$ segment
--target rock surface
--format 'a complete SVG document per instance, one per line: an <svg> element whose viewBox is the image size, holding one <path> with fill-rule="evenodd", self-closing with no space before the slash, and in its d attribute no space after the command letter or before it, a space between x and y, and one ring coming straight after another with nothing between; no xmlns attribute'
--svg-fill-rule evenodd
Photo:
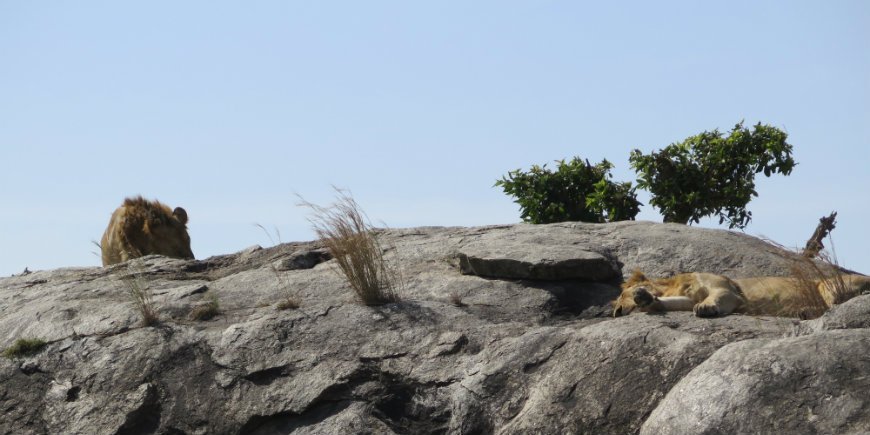
<svg viewBox="0 0 870 435"><path fill-rule="evenodd" d="M789 265L780 249L744 234L667 224L626 222L611 224L520 225L474 228L418 228L383 232L388 260L400 266L404 283L401 302L375 307L360 305L325 250L315 243L294 243L195 261L148 257L108 268L59 269L0 279L0 349L22 338L39 338L49 343L35 355L0 359L0 433L318 434L323 433L744 433L748 432L845 433L870 430L866 391L870 385L869 295L858 297L811 321L738 315L702 320L686 312L609 318L609 303L618 293L619 280L638 268L655 277L687 271L722 273L734 278L789 274ZM145 328L131 302L130 291L150 291L161 322ZM209 321L190 321L189 311L216 297L221 312ZM302 307L279 311L275 305L291 297Z"/></svg>
<svg viewBox="0 0 870 435"><path fill-rule="evenodd" d="M730 433L754 433L760 430L781 433L867 433L870 429L870 359L867 354L870 344L870 329L830 331L792 338L746 340L724 346L677 383L655 409L642 427L641 434Z"/></svg>

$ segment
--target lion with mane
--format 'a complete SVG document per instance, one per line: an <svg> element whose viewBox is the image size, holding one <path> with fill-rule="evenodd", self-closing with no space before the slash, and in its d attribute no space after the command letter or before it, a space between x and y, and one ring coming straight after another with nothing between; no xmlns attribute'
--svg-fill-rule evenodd
<svg viewBox="0 0 870 435"><path fill-rule="evenodd" d="M190 246L190 239L186 226L188 219L186 211L179 206L173 210L158 201L149 201L140 196L132 198L126 198L123 203L112 215L108 226L101 239L102 263L106 266L126 261L130 259L152 254L184 259L194 259Z"/></svg>
<svg viewBox="0 0 870 435"><path fill-rule="evenodd" d="M708 273L682 273L669 278L649 279L641 271L636 271L622 285L622 292L613 303L613 317L630 314L634 310L645 312L692 311L699 317L713 317L736 313L793 317L817 316L835 304L843 302L870 289L870 277L854 274L843 274L824 279L811 280L783 277L768 277L733 279L720 275Z"/></svg>

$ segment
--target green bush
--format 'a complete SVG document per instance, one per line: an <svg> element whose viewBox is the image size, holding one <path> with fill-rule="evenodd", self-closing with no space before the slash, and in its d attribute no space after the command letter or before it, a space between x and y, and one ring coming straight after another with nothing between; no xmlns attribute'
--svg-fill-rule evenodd
<svg viewBox="0 0 870 435"><path fill-rule="evenodd" d="M630 182L619 183L611 181L610 169L614 167L606 159L594 166L576 156L571 161L558 160L555 172L544 166L533 165L529 172L523 172L518 169L510 172L504 177L496 182L495 186L502 187L505 193L515 197L515 202L520 205L522 221L536 224L569 221L598 222L609 222L623 220L633 220L638 213L641 204L637 201L635 191Z"/></svg>
<svg viewBox="0 0 870 435"><path fill-rule="evenodd" d="M767 177L777 172L788 176L796 163L791 156L792 146L786 142L787 134L779 129L759 123L750 132L741 122L735 126L727 136L717 130L703 132L645 156L637 149L631 152L629 161L638 174L637 186L652 193L650 203L663 214L665 222L696 223L704 216L718 215L720 224L728 220L730 228L744 228L752 218L746 206L753 196L757 196L754 180L756 174L763 172Z"/></svg>

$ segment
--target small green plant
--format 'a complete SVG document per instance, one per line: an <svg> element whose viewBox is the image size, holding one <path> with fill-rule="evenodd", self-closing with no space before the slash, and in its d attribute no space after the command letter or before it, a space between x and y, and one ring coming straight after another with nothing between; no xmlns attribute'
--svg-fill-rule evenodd
<svg viewBox="0 0 870 435"><path fill-rule="evenodd" d="M341 273L351 286L362 303L366 305L379 305L399 300L398 290L401 285L401 280L397 269L388 264L376 232L356 201L345 191L336 188L337 201L328 207L319 206L303 200L301 204L313 211L313 216L309 219L318 238L336 261Z"/></svg>
<svg viewBox="0 0 870 435"><path fill-rule="evenodd" d="M751 212L745 208L753 196L757 196L754 182L756 174L763 172L766 177L777 172L788 176L796 164L791 156L792 146L786 142L787 134L777 128L759 123L751 131L741 123L736 125L727 136L717 130L706 131L647 155L636 149L632 151L629 160L638 175L637 186L652 193L650 204L659 209L665 221L685 224L696 223L704 216L718 215L720 224L727 221L730 228L744 228L751 219Z"/></svg>
<svg viewBox="0 0 870 435"><path fill-rule="evenodd" d="M190 320L203 321L209 320L220 313L220 306L217 295L212 292L208 292L204 297L205 302L194 307L191 311L189 315Z"/></svg>
<svg viewBox="0 0 870 435"><path fill-rule="evenodd" d="M46 341L36 338L31 339L19 339L14 342L13 345L5 349L2 353L3 356L10 359L34 355L47 345Z"/></svg>
<svg viewBox="0 0 870 435"><path fill-rule="evenodd" d="M633 220L638 213L641 203L637 201L635 191L630 182L612 182L610 171L614 166L606 159L594 166L578 157L574 157L571 161L556 161L556 170L552 171L543 166L534 165L527 173L518 169L510 172L503 178L496 181L495 186L502 187L505 193L516 198L515 202L520 205L522 221L538 224L568 221L599 222L610 222L622 220Z"/></svg>
<svg viewBox="0 0 870 435"><path fill-rule="evenodd" d="M151 326L159 322L159 318L156 306L153 300L152 292L150 288L143 278L141 273L137 274L132 271L125 276L121 278L127 288L128 294L135 309L139 312L143 326Z"/></svg>

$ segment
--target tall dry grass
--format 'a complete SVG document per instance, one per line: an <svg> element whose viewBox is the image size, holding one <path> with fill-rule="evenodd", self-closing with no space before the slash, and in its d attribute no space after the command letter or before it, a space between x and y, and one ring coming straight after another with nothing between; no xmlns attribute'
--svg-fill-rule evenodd
<svg viewBox="0 0 870 435"><path fill-rule="evenodd" d="M366 305L378 305L398 301L401 279L397 269L387 263L376 231L358 204L347 191L336 188L337 200L329 206L320 206L301 199L301 205L310 209L314 213L309 219L318 238L336 261L341 274L351 286L362 303Z"/></svg>
<svg viewBox="0 0 870 435"><path fill-rule="evenodd" d="M298 309L301 305L300 299L292 290L290 286L282 276L276 266L272 263L269 267L277 279L282 296L281 300L276 304L276 308L279 310Z"/></svg>
<svg viewBox="0 0 870 435"><path fill-rule="evenodd" d="M797 254L791 257L790 271L799 295L797 306L794 310L794 315L804 320L818 318L835 304L841 303L854 296L852 289L846 282L845 273L836 261L835 257L830 257L824 253L817 254L818 259L814 260Z"/></svg>
<svg viewBox="0 0 870 435"><path fill-rule="evenodd" d="M121 279L125 286L133 306L140 315L142 325L147 327L157 324L160 320L150 287L143 277L143 273L134 271L129 271L127 275L123 276Z"/></svg>
<svg viewBox="0 0 870 435"><path fill-rule="evenodd" d="M803 320L815 319L822 315L835 304L841 303L855 295L854 289L847 281L847 273L838 263L836 254L833 248L833 241L830 242L831 253L824 251L818 253L815 259L806 257L798 249L792 250L769 240L768 242L781 249L781 256L788 262L789 276L792 280L796 296L783 307L782 316L797 317Z"/></svg>
<svg viewBox="0 0 870 435"><path fill-rule="evenodd" d="M276 304L276 308L279 310L298 309L301 305L300 298L296 295L294 293L275 265L271 264L269 267L277 279L282 296L281 300ZM278 228L274 226L274 231L275 237L272 236L272 232L259 223L255 223L254 225L262 230L273 245L279 244L283 243L280 232Z"/></svg>

